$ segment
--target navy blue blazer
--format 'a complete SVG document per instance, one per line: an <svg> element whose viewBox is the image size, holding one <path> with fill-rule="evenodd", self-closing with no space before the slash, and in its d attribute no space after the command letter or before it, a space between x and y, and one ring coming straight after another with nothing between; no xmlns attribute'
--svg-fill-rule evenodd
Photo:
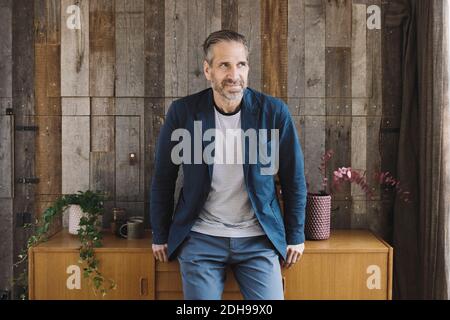
<svg viewBox="0 0 450 320"><path fill-rule="evenodd" d="M281 257L286 260L287 244L299 244L305 242L304 229L306 198L307 192L304 171L304 159L295 126L287 106L282 100L262 93L250 88L245 88L241 108L241 127L244 132L248 129L279 129L279 165L278 170L284 205L284 217L282 214L276 194L275 175L262 175L260 169L265 165L258 160L256 164L248 161L248 141L245 141L245 161L243 165L244 175L247 192L256 216L261 226ZM215 119L212 88L208 88L202 91L174 101L169 108L157 142L155 158L155 168L152 180L150 200L150 217L154 244L168 244L169 261L177 256L177 249L186 237L197 218L209 194L214 164L208 164L202 159L201 163L182 163L184 178L177 205L174 211L174 192L179 166L171 161L172 148L180 142L171 140L171 134L175 129L186 128L194 138L194 121L201 121L203 134L207 129L215 128ZM210 143L207 141L202 143L202 150Z"/></svg>

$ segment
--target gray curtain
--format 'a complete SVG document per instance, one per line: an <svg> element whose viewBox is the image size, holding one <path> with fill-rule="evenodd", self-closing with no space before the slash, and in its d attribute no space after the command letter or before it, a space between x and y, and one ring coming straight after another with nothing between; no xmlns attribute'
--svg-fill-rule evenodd
<svg viewBox="0 0 450 320"><path fill-rule="evenodd" d="M402 104L397 167L397 176L403 188L411 193L411 203L406 203L399 197L395 198L393 229L394 263L394 299L448 299L449 279L448 275L449 229L449 185L450 173L448 169L448 128L450 124L448 120L448 81L446 27L447 16L446 5L447 0L396 0L391 2L385 19L388 24L400 23L403 27L402 78Z"/></svg>

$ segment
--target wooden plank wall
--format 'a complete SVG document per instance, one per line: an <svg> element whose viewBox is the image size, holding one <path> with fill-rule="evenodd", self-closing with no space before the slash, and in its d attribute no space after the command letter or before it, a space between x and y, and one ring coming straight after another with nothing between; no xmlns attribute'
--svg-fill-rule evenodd
<svg viewBox="0 0 450 320"><path fill-rule="evenodd" d="M7 108L12 108L12 4L12 0L0 2L0 27L2 39L0 43L0 210L0 218L2 222L0 226L0 288L10 288L9 282L13 275L13 256L14 252L13 247L13 196L14 192L13 187L13 160L13 131L14 117L11 115L7 115Z"/></svg>
<svg viewBox="0 0 450 320"><path fill-rule="evenodd" d="M40 0L35 2L34 15L35 37L34 43L35 75L35 117L39 130L36 136L36 175L41 179L36 189L36 214L38 218L44 210L61 194L61 142L61 125L62 121L60 68L61 54L60 0ZM57 220L56 224L51 230L52 234L61 228L61 220Z"/></svg>
<svg viewBox="0 0 450 320"><path fill-rule="evenodd" d="M35 116L34 79L33 75L34 63L34 52L32 44L34 40L33 18L34 12L34 2L24 0L12 1L12 95L13 123L13 140L12 153L14 161L13 166L13 206L12 222L13 256L15 262L31 233L22 228L21 214L27 212L32 220L35 213L35 197L37 184L19 182L21 178L36 177L36 164L35 160L36 148L36 132L28 131L14 130L18 126L36 126ZM22 287L13 286L12 297L18 297L24 293ZM12 269L16 278L22 271L22 267Z"/></svg>
<svg viewBox="0 0 450 320"><path fill-rule="evenodd" d="M226 27L242 33L247 37L250 50L250 87L286 100L298 131L305 157L305 168L310 191L316 192L321 180L316 166L325 150L332 149L336 152L330 161L327 174L330 179L334 168L345 166L365 170L376 198L370 200L358 187L347 185L333 197L332 227L337 228L370 228L389 240L392 191L381 190L372 175L380 170L394 172L399 111L400 73L401 29L390 25L388 30L367 28L368 7L377 5L384 16L390 1L371 0L105 0L4 0L0 6L0 28L2 36L0 47L0 193L1 216L4 222L0 227L1 264L9 265L24 236L1 232L12 228L14 212L31 211L38 216L57 196L89 188L108 192L112 199L106 203L107 211L103 224L108 227L114 205L128 208L128 214L144 216L148 224L151 179L157 137L168 107L173 100L209 87L203 76L201 44L210 32ZM39 125L39 132L14 132L14 124ZM21 176L38 176L40 184L28 185L13 183ZM1 286L13 270L7 267L0 277ZM6 115L6 108L14 108L14 116ZM130 164L130 153L136 154L136 163ZM62 228L61 220L52 232ZM183 178L181 173L177 193Z"/></svg>
<svg viewBox="0 0 450 320"><path fill-rule="evenodd" d="M36 38L36 57L48 61L38 67L45 83L35 86L46 92L38 99L46 101L46 122L53 124L48 128L60 129L51 143L54 150L61 150L60 159L55 154L50 162L61 174L38 165L47 178L47 185L40 187L43 195L74 192L88 188L105 190L113 197L109 207L120 205L130 209L130 214L147 216L156 140L168 107L173 100L199 91L208 86L203 74L201 44L210 32L227 27L247 36L250 50L250 67L249 86L278 97L287 102L297 128L305 156L305 169L311 191L316 191L320 181L317 164L325 150L333 149L335 153L329 164L328 177L336 167L349 166L364 170L370 175L381 170L381 154L379 148L379 131L383 115L381 52L381 30L367 28L367 8L371 5L381 6L381 0L233 0L158 1L154 0L66 0L59 2L42 0L46 36ZM347 185L333 197L333 227L340 228L372 227L383 235L384 226L377 221L383 219L380 189L372 178L375 196L371 201L357 186ZM130 152L136 154L137 162L131 166L129 159ZM181 188L182 176L181 171L176 193ZM68 28L72 24L80 23L80 29ZM60 67L55 69L54 62L60 62ZM110 221L106 216L105 225Z"/></svg>

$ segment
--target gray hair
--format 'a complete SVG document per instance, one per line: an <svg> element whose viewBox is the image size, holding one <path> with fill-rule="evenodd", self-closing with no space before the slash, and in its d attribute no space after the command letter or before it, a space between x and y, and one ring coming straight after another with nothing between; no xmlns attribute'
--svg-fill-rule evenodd
<svg viewBox="0 0 450 320"><path fill-rule="evenodd" d="M235 41L243 44L245 48L248 60L249 50L247 44L245 36L234 31L225 29L223 30L215 31L209 35L203 43L204 59L209 63L207 64L212 65L213 56L212 47L213 45L223 41Z"/></svg>

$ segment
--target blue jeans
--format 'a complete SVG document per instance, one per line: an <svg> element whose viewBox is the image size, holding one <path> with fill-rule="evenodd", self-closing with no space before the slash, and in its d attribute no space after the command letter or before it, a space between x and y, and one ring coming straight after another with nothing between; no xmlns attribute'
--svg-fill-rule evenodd
<svg viewBox="0 0 450 320"><path fill-rule="evenodd" d="M191 230L180 248L178 256L182 278L184 299L189 300L221 300L226 276L226 267L230 266L237 281L244 299L255 300L284 300L280 262L277 252L266 235L240 238L220 237L203 234Z"/></svg>

